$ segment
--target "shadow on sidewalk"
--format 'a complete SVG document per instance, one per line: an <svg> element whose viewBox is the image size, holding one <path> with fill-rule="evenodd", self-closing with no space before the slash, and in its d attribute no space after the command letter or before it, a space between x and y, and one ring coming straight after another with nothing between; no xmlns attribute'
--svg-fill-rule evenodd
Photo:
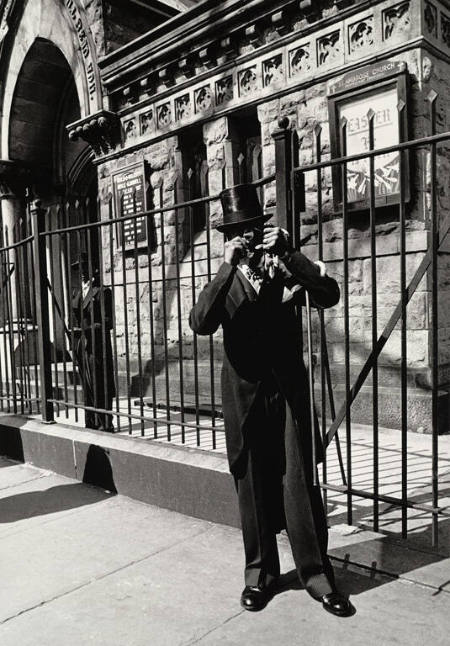
<svg viewBox="0 0 450 646"><path fill-rule="evenodd" d="M79 482L78 484L58 485L42 491L35 491L17 494L0 499L0 523L9 523L41 515L45 515L96 503L110 497L108 493L101 490L91 489Z"/></svg>
<svg viewBox="0 0 450 646"><path fill-rule="evenodd" d="M86 457L82 483L59 485L40 491L31 491L0 498L0 523L9 523L41 515L45 515L96 503L106 499L117 492L113 477L112 469L108 453L104 448L96 445L90 445ZM86 484L93 485L93 487L87 487Z"/></svg>

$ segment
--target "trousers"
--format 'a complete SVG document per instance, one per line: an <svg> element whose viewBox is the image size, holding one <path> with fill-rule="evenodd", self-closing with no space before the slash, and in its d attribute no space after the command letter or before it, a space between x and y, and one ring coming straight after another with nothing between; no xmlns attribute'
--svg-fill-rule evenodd
<svg viewBox="0 0 450 646"><path fill-rule="evenodd" d="M281 574L276 534L286 527L299 580L305 589L315 598L334 591L335 587L333 568L327 555L328 533L320 486L313 484L313 468L311 458L302 454L298 425L281 393L268 393L263 390L257 396L246 423L244 464L235 480L237 491L245 554L245 585L251 586L266 585Z"/></svg>

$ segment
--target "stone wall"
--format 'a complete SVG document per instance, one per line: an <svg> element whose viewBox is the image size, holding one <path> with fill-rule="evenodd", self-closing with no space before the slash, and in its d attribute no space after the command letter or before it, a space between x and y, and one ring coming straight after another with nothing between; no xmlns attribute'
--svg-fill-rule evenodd
<svg viewBox="0 0 450 646"><path fill-rule="evenodd" d="M124 149L122 156L100 165L100 190L103 197L102 217L106 217L111 172L140 158L148 161L151 204L170 206L184 197L182 158L177 135L195 122L201 125L206 149L209 195L215 195L226 185L236 183L230 115L235 117L246 101L256 107L261 129L263 175L275 173L275 147L272 135L281 117L287 117L299 140L299 165L311 164L316 158L316 132L321 129L321 159L326 160L331 157L328 97L332 86L342 78L342 64L346 69L369 62L373 52L383 52L386 61L405 64L408 74L409 138L416 139L431 134L429 94L436 91L436 131L449 130L450 91L448 63L418 44L402 47L410 39L418 38L426 13L422 2L383 2L366 9L363 14L325 27L278 46L279 33L270 41L275 51L260 53L254 43L238 53L247 57L218 76L217 70L179 91L164 72L159 73L161 100L148 97L134 109L128 102L121 117ZM139 289L135 287L135 267L133 254L125 259L128 300L123 302L122 255L116 250L112 264L116 287L117 335L122 369L128 351L136 371L138 320L141 325L140 346L146 373L169 374L176 388L178 371L166 367L166 358L176 367L180 356L188 373L195 354L199 359L201 378L206 389L211 346L209 339L194 339L187 322L188 314L198 292L220 265L224 242L213 228L222 214L217 199L209 205L211 246L209 258L206 249L207 232L198 231L193 248L185 236L187 211L164 213L164 264L161 255L161 216L155 215L158 248L150 256L153 279L150 295L148 252L139 252ZM355 378L372 349L372 264L368 213L349 215L349 314L351 379ZM302 251L314 260L318 257L317 204L320 190L323 216L323 250L329 273L344 287L342 215L336 210L330 169L325 169L318 188L316 170L306 173L305 211L300 214ZM425 145L409 153L411 197L407 208L406 247L407 282L412 278L428 247L431 208L430 155ZM390 207L376 214L377 335L381 333L400 299L400 268L398 208ZM425 275L408 306L408 382L411 390L428 397L430 381L430 284ZM449 384L450 346L450 262L447 254L439 258L439 357L441 386ZM344 378L344 314L342 302L325 313L327 340L334 382L338 389ZM379 359L381 386L397 399L400 380L400 328L398 324ZM436 192L438 213L441 222L449 209L448 181L449 153L447 144L438 147ZM276 211L274 182L264 188L264 207ZM151 353L149 302L153 306L155 353ZM220 333L213 342L216 363L221 357ZM129 348L124 347L125 310L128 314ZM411 426L423 428L424 415L415 417ZM430 34L426 36L440 42L442 29ZM318 352L317 319L314 315L316 356ZM336 16L334 4L326 18ZM106 262L106 281L112 265ZM189 83L189 77L181 75L181 83ZM192 391L192 377L186 387ZM297 28L305 29L304 21Z"/></svg>

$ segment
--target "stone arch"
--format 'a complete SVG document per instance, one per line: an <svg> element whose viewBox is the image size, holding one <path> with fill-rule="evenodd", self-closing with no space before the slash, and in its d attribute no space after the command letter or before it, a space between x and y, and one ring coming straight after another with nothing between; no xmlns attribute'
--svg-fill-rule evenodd
<svg viewBox="0 0 450 646"><path fill-rule="evenodd" d="M24 5L22 15L19 20L10 53L4 81L2 120L1 153L2 159L9 159L10 127L11 111L18 78L29 53L36 42L47 41L58 49L71 71L80 109L80 116L84 117L102 108L102 99L95 53L90 32L83 11L79 8L77 0L68 0L62 4L57 0L28 0ZM81 39L85 39L87 49L82 47L83 40L80 40L80 30L75 29L77 23L81 29Z"/></svg>

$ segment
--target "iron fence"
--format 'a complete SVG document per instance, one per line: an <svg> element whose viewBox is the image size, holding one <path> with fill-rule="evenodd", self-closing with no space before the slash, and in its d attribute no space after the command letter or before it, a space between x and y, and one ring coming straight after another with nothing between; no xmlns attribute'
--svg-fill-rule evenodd
<svg viewBox="0 0 450 646"><path fill-rule="evenodd" d="M94 206L87 200L72 200L47 209L31 201L21 241L10 244L7 234L0 252L2 290L0 296L0 360L0 410L16 413L39 413L46 422L58 417L80 424L154 440L161 440L215 450L225 449L219 383L222 348L220 335L198 338L188 327L188 314L203 285L210 281L222 261L223 237L214 230L219 191L226 186L226 169L212 180L207 165L201 165L203 196L196 197L192 183L178 176L169 186L158 181L152 189L153 208L143 213L117 216L112 196ZM373 117L369 117L369 150L360 154L346 155L346 122L341 123L342 158L322 158L322 132L318 126L314 131L315 160L299 164L300 146L285 120L274 134L276 172L254 181L261 191L274 191L278 222L290 231L295 247L325 262L341 282L342 298L339 313L319 311L306 325L309 364L315 364L315 393L325 443L336 445L336 460L323 462L322 486L330 501L335 493L346 498L346 522L354 523L355 498L372 501L372 529L380 530L380 505L392 505L401 510L402 536L408 535L408 510L418 510L432 515L433 543L437 543L438 518L446 512L439 505L438 456L439 412L438 389L445 379L445 364L439 369L438 257L450 225L445 204L437 198L439 147L450 140L450 132L436 134L435 101L430 101L430 135L375 151ZM414 366L408 359L408 305L427 273L430 281L423 291L431 301L430 316L423 329L431 338L428 361L430 368L431 420L430 501L419 500L408 487L408 391ZM384 251L380 246L379 215L382 210L376 199L376 158L393 150L398 153L398 207L390 212L389 221L395 220L397 245L392 253L398 268L398 287L388 311L380 306L380 268ZM400 496L384 491L380 455L385 453L380 422L380 375L392 379L392 370L379 359L394 331L401 335L394 359L399 368L395 383L400 397ZM371 478L355 478L355 401L366 388L370 388ZM429 178L411 192L424 198L416 227L428 231L429 241L422 250L407 247L413 209L419 209L419 200L407 202L405 195L406 170L417 151L424 159ZM366 219L359 217L359 239L367 242L365 254L354 250L355 217L349 205L348 166L360 159L368 159ZM355 340L352 282L355 261L366 263L364 294L369 334ZM336 190L331 171L337 169L341 199L337 206L329 198ZM345 456L343 460L337 431L345 421ZM137 227L145 223L146 246L139 245ZM88 279L83 288L83 267L73 263L86 257ZM261 152L258 148L251 163L261 171ZM352 351L354 344L365 349L355 364ZM124 250L125 228L131 233L131 248ZM340 233L325 239L330 225L340 227ZM92 208L101 214L99 221L88 221ZM419 258L418 266L408 267L409 257ZM344 386L338 402L339 382Z"/></svg>

